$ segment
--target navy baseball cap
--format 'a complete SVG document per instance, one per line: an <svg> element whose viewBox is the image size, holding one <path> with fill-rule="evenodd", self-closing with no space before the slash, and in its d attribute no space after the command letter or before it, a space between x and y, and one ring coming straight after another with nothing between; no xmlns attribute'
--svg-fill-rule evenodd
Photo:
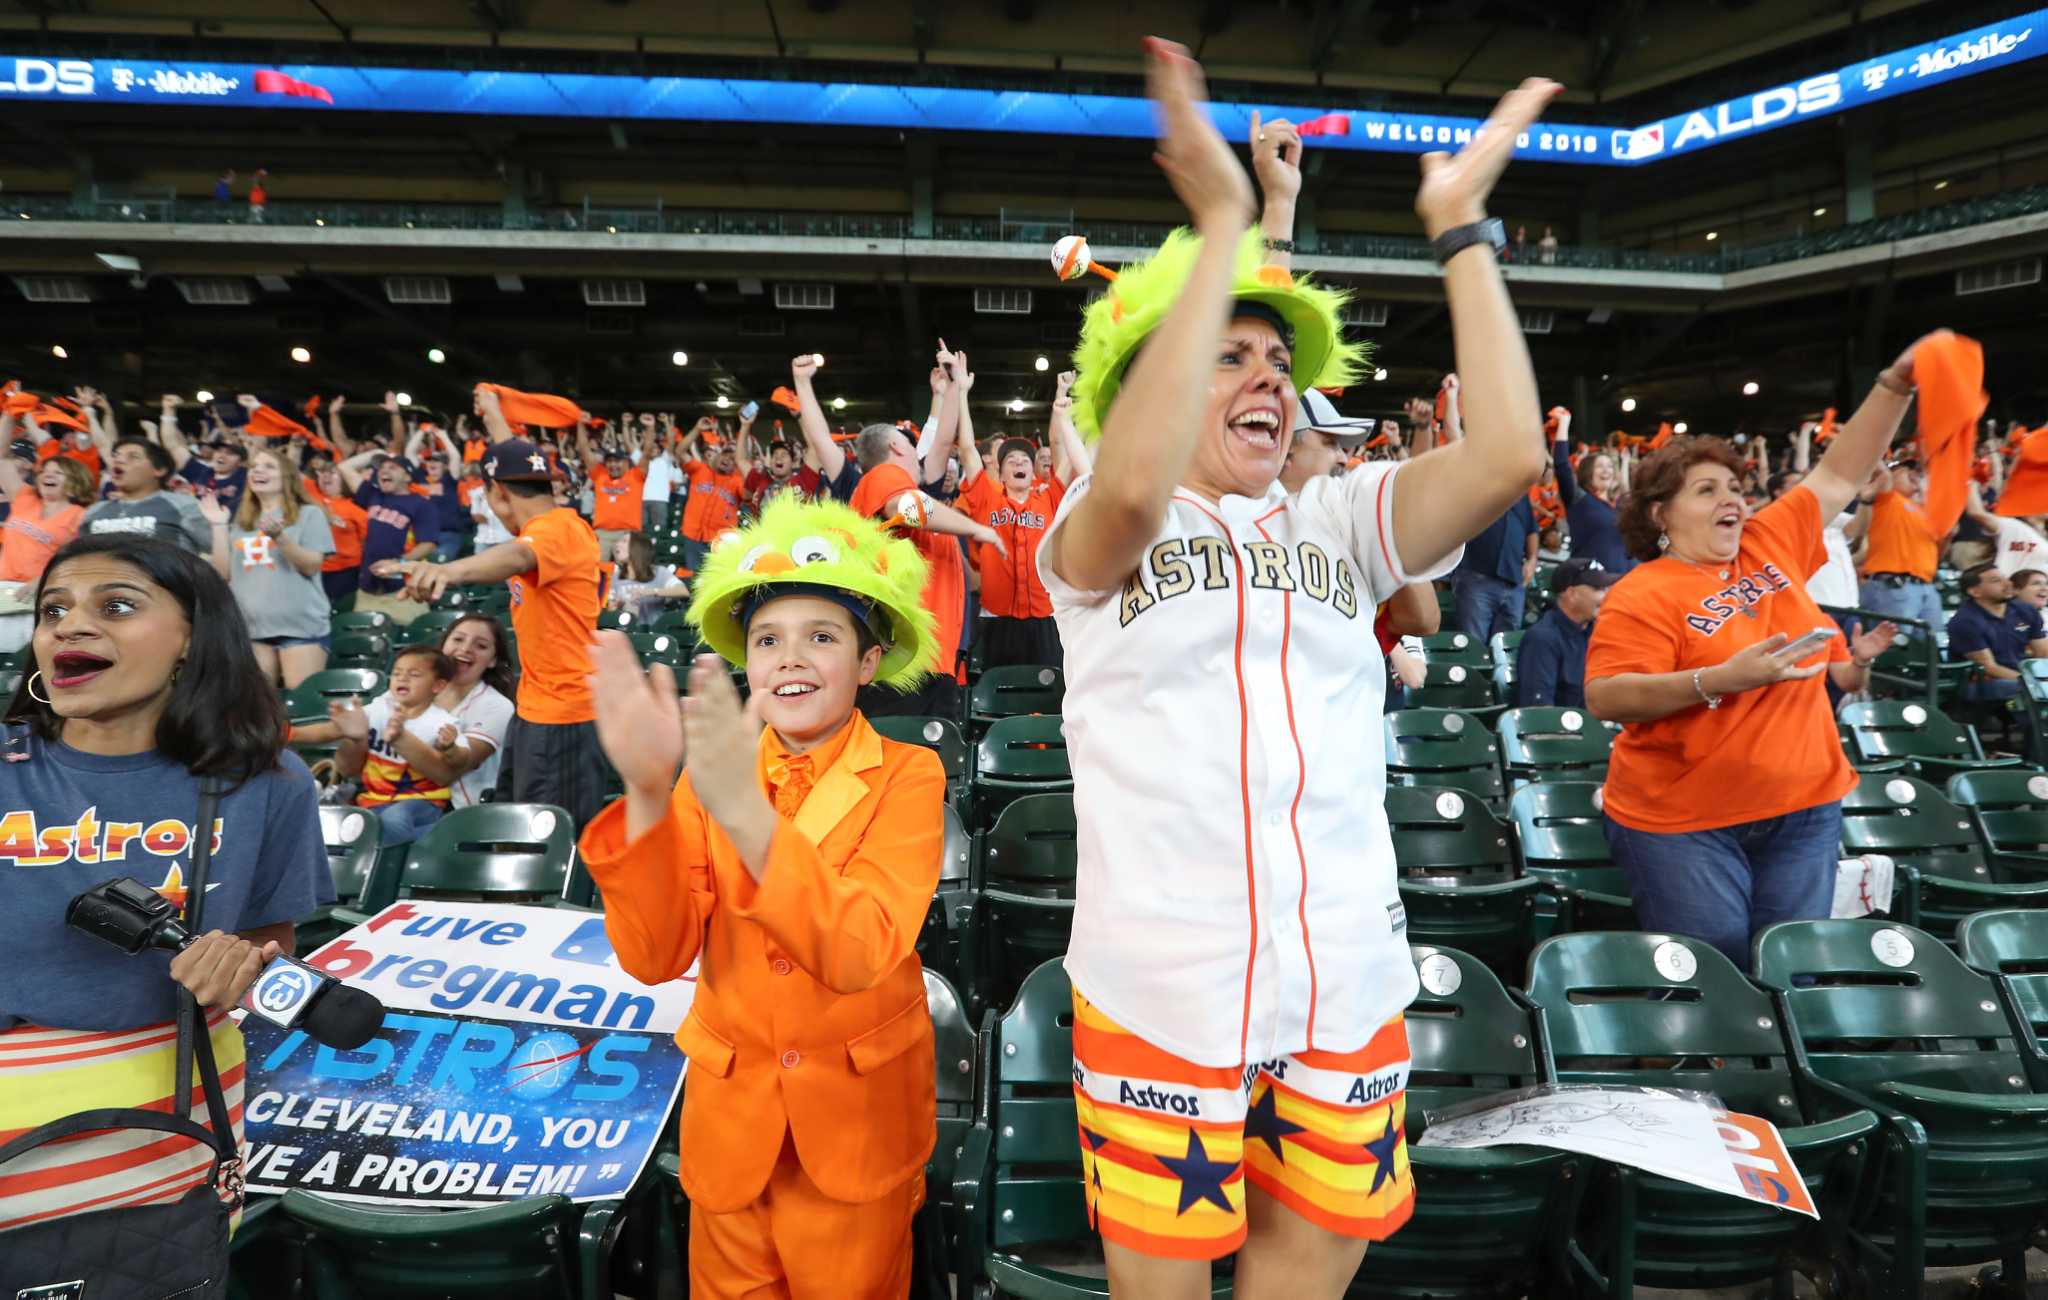
<svg viewBox="0 0 2048 1300"><path fill-rule="evenodd" d="M548 460L532 442L515 438L493 444L482 459L483 472L486 478L493 481L546 483L551 479L551 473Z"/></svg>
<svg viewBox="0 0 2048 1300"><path fill-rule="evenodd" d="M1620 575L1605 569L1596 560L1589 558L1572 558L1558 565L1551 584L1552 590L1560 593L1574 586L1586 586L1598 589L1610 587L1620 580Z"/></svg>

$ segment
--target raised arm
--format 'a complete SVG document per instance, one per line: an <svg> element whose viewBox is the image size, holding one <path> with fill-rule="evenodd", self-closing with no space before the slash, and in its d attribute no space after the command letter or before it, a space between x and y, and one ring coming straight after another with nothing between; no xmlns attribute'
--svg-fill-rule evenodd
<svg viewBox="0 0 2048 1300"><path fill-rule="evenodd" d="M387 449L394 455L399 454L404 450L406 431L401 409L397 401L395 391L387 390L379 407L387 413L388 422Z"/></svg>
<svg viewBox="0 0 2048 1300"><path fill-rule="evenodd" d="M355 442L348 434L341 417L342 410L346 403L346 396L336 395L328 404L328 440L342 459L354 455L357 449Z"/></svg>
<svg viewBox="0 0 2048 1300"><path fill-rule="evenodd" d="M510 424L503 415L498 393L493 389L480 384L474 394L474 405L485 426L490 442L494 444L511 439L514 435Z"/></svg>
<svg viewBox="0 0 2048 1300"><path fill-rule="evenodd" d="M338 462L336 467L348 492L352 495L359 490L364 478L364 473L371 461L381 454L378 448L372 447Z"/></svg>
<svg viewBox="0 0 2048 1300"><path fill-rule="evenodd" d="M1069 484L1090 469L1091 461L1086 445L1081 439L1071 419L1072 402L1070 390L1076 378L1075 371L1064 371L1059 376L1048 422L1048 435L1054 451L1054 475L1063 484ZM964 458L962 484L967 481Z"/></svg>
<svg viewBox="0 0 2048 1300"><path fill-rule="evenodd" d="M1857 493L1890 444L1911 401L1914 390L1913 357L1919 345L1932 335L1925 335L1906 348L1892 364L1879 375L1869 394L1829 443L1825 453L1803 483L1819 499L1821 519L1828 520L1841 511Z"/></svg>
<svg viewBox="0 0 2048 1300"><path fill-rule="evenodd" d="M921 430L917 452L920 459L922 486L943 482L948 459L954 454L954 444L962 425L968 393L974 382L966 354L950 352L941 338L931 381L933 398L932 411L925 430ZM971 422L967 422L967 436L971 437Z"/></svg>
<svg viewBox="0 0 2048 1300"><path fill-rule="evenodd" d="M1448 409L1463 403L1464 438L1414 460L1394 477L1396 542L1403 567L1413 573L1433 567L1494 520L1539 479L1545 461L1538 394L1521 327L1490 246L1480 244L1459 251L1444 267L1444 282L1452 323L1457 370L1470 384L1451 394ZM1485 201L1509 159L1517 137L1533 124L1561 86L1533 77L1503 98L1470 142L1455 155L1424 154L1416 209L1430 237L1485 218Z"/></svg>
<svg viewBox="0 0 2048 1300"><path fill-rule="evenodd" d="M754 418L743 415L740 419L735 439L736 470L743 479L751 474L756 465L756 458L753 451L753 433Z"/></svg>
<svg viewBox="0 0 2048 1300"><path fill-rule="evenodd" d="M1285 118L1263 123L1256 109L1251 118L1250 143L1253 169L1264 197L1260 227L1266 248L1265 264L1290 270L1297 202L1302 182L1300 167L1302 140L1297 128Z"/></svg>
<svg viewBox="0 0 2048 1300"><path fill-rule="evenodd" d="M580 422L576 425L575 436L578 453L587 474L594 475L602 462L601 458L593 449L590 443L587 425Z"/></svg>
<svg viewBox="0 0 2048 1300"><path fill-rule="evenodd" d="M1199 439L1208 384L1228 321L1233 264L1252 200L1245 172L1208 117L1203 72L1182 46L1152 38L1146 42L1148 90L1163 123L1155 158L1189 212L1202 243L1185 286L1126 373L1121 390L1103 423L1092 487L1042 545L1051 549L1044 562L1074 587L1095 592L1117 587L1130 575L1161 526L1172 495L1190 463Z"/></svg>
<svg viewBox="0 0 2048 1300"><path fill-rule="evenodd" d="M1553 466L1560 504L1568 510L1583 490L1576 477L1576 471L1571 459L1569 436L1570 414L1557 407L1561 417L1553 422L1552 431Z"/></svg>
<svg viewBox="0 0 2048 1300"><path fill-rule="evenodd" d="M192 458L192 452L178 425L177 412L181 399L176 394L165 394L161 397L160 414L158 424L159 442L171 457L174 465L180 468Z"/></svg>
<svg viewBox="0 0 2048 1300"><path fill-rule="evenodd" d="M813 377L818 368L817 354L804 354L793 359L791 365L793 388L799 400L799 426L807 444L817 458L821 475L828 483L836 480L845 468L845 454L835 442L813 387Z"/></svg>

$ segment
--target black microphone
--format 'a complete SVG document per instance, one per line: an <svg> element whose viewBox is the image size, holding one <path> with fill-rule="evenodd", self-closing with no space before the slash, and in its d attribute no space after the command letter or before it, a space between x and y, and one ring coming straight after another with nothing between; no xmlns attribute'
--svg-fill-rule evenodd
<svg viewBox="0 0 2048 1300"><path fill-rule="evenodd" d="M299 1029L321 1043L339 1049L355 1049L370 1040L380 1029L385 1009L376 996L344 984L306 964L280 954L264 967L238 1004L249 1012L285 1029ZM133 955L155 948L179 953L196 939L179 921L177 907L154 890L132 878L116 878L76 896L66 908L65 923Z"/></svg>

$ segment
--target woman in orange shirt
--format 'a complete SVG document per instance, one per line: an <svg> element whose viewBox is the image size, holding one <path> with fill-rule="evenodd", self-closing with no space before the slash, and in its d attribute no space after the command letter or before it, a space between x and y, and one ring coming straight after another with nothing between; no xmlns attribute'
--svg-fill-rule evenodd
<svg viewBox="0 0 2048 1300"><path fill-rule="evenodd" d="M1585 673L1588 711L1625 727L1613 750L1604 791L1605 828L1615 861L1627 874L1638 917L1645 928L1701 937L1748 970L1751 936L1775 921L1826 917L1830 911L1843 796L1855 781L1841 748L1820 673L1831 666L1838 687L1856 689L1897 628L1852 629L1844 663L1839 641L1785 652L1790 643L1818 629L1838 631L1806 592L1806 580L1826 562L1822 527L1849 502L1891 440L1912 396L1916 343L1895 360L1801 485L1752 515L1741 492L1744 458L1729 442L1714 438L1679 438L1643 462L1621 507L1619 530L1639 565L1609 591L1591 637Z"/></svg>
<svg viewBox="0 0 2048 1300"><path fill-rule="evenodd" d="M12 456L0 458L0 490L12 503L0 537L0 582L35 582L55 552L76 535L85 509L95 500L96 480L79 460L66 456L46 459L35 470L32 483L25 480Z"/></svg>
<svg viewBox="0 0 2048 1300"><path fill-rule="evenodd" d="M331 460L322 460L304 481L308 497L324 511L328 518L334 549L322 562L321 582L328 596L332 612L338 614L353 610L358 589L368 519L365 511L349 498L341 473Z"/></svg>
<svg viewBox="0 0 2048 1300"><path fill-rule="evenodd" d="M685 700L665 665L644 677L623 634L600 632L592 651L598 734L628 793L593 821L580 840L583 859L606 897L605 927L623 969L647 984L676 979L697 966L697 993L676 1039L691 1065L680 1122L681 1182L690 1200L690 1295L705 1300L782 1296L904 1297L910 1281L911 1218L924 1198L923 1165L934 1143L933 1043L915 941L939 875L945 774L931 751L881 739L856 707L857 688L874 681L907 690L936 663L932 616L921 605L925 566L916 549L845 506L781 496L737 539L718 546L700 574L690 615L708 644L747 671L751 696L743 708L717 654L697 661Z"/></svg>

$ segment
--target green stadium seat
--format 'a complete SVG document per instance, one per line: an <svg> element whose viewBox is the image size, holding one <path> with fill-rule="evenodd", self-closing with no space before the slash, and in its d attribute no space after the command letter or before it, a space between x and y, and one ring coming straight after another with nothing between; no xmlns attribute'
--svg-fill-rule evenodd
<svg viewBox="0 0 2048 1300"><path fill-rule="evenodd" d="M2034 1091L2048 1093L2048 911L2016 909L1978 913L1966 918L1958 928L1957 945L1963 960L1973 969L1993 978Z"/></svg>
<svg viewBox="0 0 2048 1300"><path fill-rule="evenodd" d="M392 1300L503 1300L511 1297L570 1300L612 1294L608 1257L620 1201L579 1205L560 1195L534 1197L474 1209L404 1212L347 1204L295 1189L282 1197L281 1210L303 1231L311 1300L352 1300L367 1295Z"/></svg>
<svg viewBox="0 0 2048 1300"><path fill-rule="evenodd" d="M1487 645L1476 640L1463 631L1447 630L1420 638L1420 646L1425 659L1431 662L1461 663L1476 667L1488 666L1492 661Z"/></svg>
<svg viewBox="0 0 2048 1300"><path fill-rule="evenodd" d="M1529 781L1604 781L1610 749L1621 728L1597 719L1581 708L1549 707L1523 707L1504 710L1496 725L1504 771L1511 785Z"/></svg>
<svg viewBox="0 0 2048 1300"><path fill-rule="evenodd" d="M1891 856L1899 869L1892 915L1949 939L1961 918L1975 911L2009 907L2048 907L2048 883L2012 882L1998 879L1968 817L1923 780L1895 774L1863 774L1842 803L1841 845L1845 854L1881 853Z"/></svg>
<svg viewBox="0 0 2048 1300"><path fill-rule="evenodd" d="M1425 681L1421 687L1409 689L1408 698L1413 707L1448 710L1460 710L1483 716L1498 708L1499 702L1494 690L1491 665L1483 662L1446 661L1424 654Z"/></svg>
<svg viewBox="0 0 2048 1300"><path fill-rule="evenodd" d="M1573 1229L1570 1255L1575 1274L1598 1294L1629 1295L1637 1285L1671 1288L1719 1288L1774 1281L1779 1295L1789 1294L1795 1266L1815 1271L1825 1292L1837 1289L1831 1268L1858 1203L1880 1122L1870 1110L1826 1102L1813 1112L1800 1106L1776 1009L1721 953L1699 940L1657 933L1582 933L1556 937L1539 944L1530 961L1527 993L1540 1006L1559 1082L1689 1089L1715 1095L1729 1110L1763 1117L1776 1126L1821 1216L1818 1220L1602 1161Z"/></svg>
<svg viewBox="0 0 2048 1300"><path fill-rule="evenodd" d="M326 721L328 702L355 697L366 705L385 691L387 683L384 671L370 668L332 668L311 674L283 696L288 719L293 722Z"/></svg>
<svg viewBox="0 0 2048 1300"><path fill-rule="evenodd" d="M576 829L567 811L545 804L487 803L449 811L410 847L397 887L396 898L410 898L425 890L436 895L475 895L481 901L553 903L564 896L575 846Z"/></svg>
<svg viewBox="0 0 2048 1300"><path fill-rule="evenodd" d="M1826 1092L1840 1105L1869 1109L1886 1121L1885 1170L1862 1242L1888 1259L1892 1295L1918 1295L1924 1267L1999 1261L2012 1290L2023 1289L2028 1242L2048 1223L2048 1095L2031 1091L1993 985L1925 931L1880 920L1789 921L1768 927L1756 939L1757 976L1773 992L1793 1041L1795 1072L1810 1096Z"/></svg>
<svg viewBox="0 0 2048 1300"><path fill-rule="evenodd" d="M1388 712L1383 719L1388 788L1403 786L1447 787L1465 791L1497 811L1505 808L1506 796L1500 765L1497 740L1475 716L1452 709L1418 708Z"/></svg>
<svg viewBox="0 0 2048 1300"><path fill-rule="evenodd" d="M666 632L630 631L628 635L634 649L643 664L662 663L675 670L685 669L690 664L695 646L691 638Z"/></svg>
<svg viewBox="0 0 2048 1300"><path fill-rule="evenodd" d="M374 811L351 806L322 805L319 812L337 903L323 907L296 922L296 946L300 952L310 951L333 938L354 923L337 922L334 915L338 907L358 913L375 913L390 900L375 898L370 892L381 845L381 824Z"/></svg>
<svg viewBox="0 0 2048 1300"><path fill-rule="evenodd" d="M1518 973L1536 939L1537 904L1544 889L1538 880L1514 876L1513 854L1506 828L1484 805L1460 791L1439 788L1393 787L1386 791L1386 808L1400 879L1399 887L1410 942L1452 947L1474 955L1506 979Z"/></svg>
<svg viewBox="0 0 2048 1300"><path fill-rule="evenodd" d="M334 615L331 621L331 629L335 634L377 633L391 636L398 626L389 614L379 611L352 611Z"/></svg>
<svg viewBox="0 0 2048 1300"><path fill-rule="evenodd" d="M1030 665L1009 665L982 671L970 690L969 715L979 725L999 719L1024 715L1058 715L1061 711L1064 694L1064 675L1059 667Z"/></svg>
<svg viewBox="0 0 2048 1300"><path fill-rule="evenodd" d="M365 668L383 672L388 671L392 660L393 645L390 637L382 633L365 632L336 635L330 638L328 665L330 669L353 668Z"/></svg>
<svg viewBox="0 0 2048 1300"><path fill-rule="evenodd" d="M1059 960L1050 960L1029 975L1010 1010L998 1020L991 1010L981 1034L982 1112L968 1134L957 1167L953 1196L959 1295L1024 1297L1033 1300L1108 1300L1099 1246L1087 1218L1073 1084L1071 987ZM1228 1278L1212 1283L1212 1297L1229 1295Z"/></svg>
<svg viewBox="0 0 2048 1300"><path fill-rule="evenodd" d="M438 646L448 629L462 616L462 612L431 609L407 625L394 631L399 644L409 645L430 644Z"/></svg>
<svg viewBox="0 0 2048 1300"><path fill-rule="evenodd" d="M980 827L989 826L1009 802L1024 794L1071 792L1073 784L1061 718L1054 714L1000 718L992 722L976 747L976 762L973 780L975 822Z"/></svg>
<svg viewBox="0 0 2048 1300"><path fill-rule="evenodd" d="M917 952L926 969L940 973L956 983L964 978L962 963L966 935L976 916L973 877L974 844L955 808L949 803L943 809L943 855L939 881L920 933ZM572 891L571 902L577 901Z"/></svg>
<svg viewBox="0 0 2048 1300"><path fill-rule="evenodd" d="M945 772L949 802L965 808L969 803L972 783L967 744L957 725L948 719L916 715L885 715L870 719L871 725L883 738L932 749L939 757Z"/></svg>
<svg viewBox="0 0 2048 1300"><path fill-rule="evenodd" d="M1968 812L1996 876L2017 883L2048 881L2048 774L2031 768L1964 772L1949 778L1947 797Z"/></svg>
<svg viewBox="0 0 2048 1300"><path fill-rule="evenodd" d="M963 967L970 982L969 994L974 1006L1003 1006L1032 969L1065 953L1072 929L1078 836L1071 793L1022 795L1003 810L992 828L977 837L975 857L977 872L972 888L975 918L965 937Z"/></svg>
<svg viewBox="0 0 2048 1300"><path fill-rule="evenodd" d="M678 634L693 640L697 635L695 627L690 622L684 610L675 609L662 613L647 629L652 631Z"/></svg>
<svg viewBox="0 0 2048 1300"><path fill-rule="evenodd" d="M502 616L511 607L509 586L499 583L475 585L448 589L434 604L434 608L462 612L478 611L495 613Z"/></svg>
<svg viewBox="0 0 2048 1300"><path fill-rule="evenodd" d="M1940 782L1958 771L2019 765L2018 757L1987 758L1974 730L1958 724L1937 708L1887 699L1845 704L1838 715L1840 725L1849 731L1856 756L1864 760L1904 759L1909 774Z"/></svg>
<svg viewBox="0 0 2048 1300"><path fill-rule="evenodd" d="M1599 804L1601 786L1587 781L1542 781L1517 788L1509 803L1524 874L1540 881L1559 901L1559 930L1632 930L1637 928L1625 872L1613 865Z"/></svg>
<svg viewBox="0 0 2048 1300"><path fill-rule="evenodd" d="M595 626L601 630L641 630L635 615L630 610L616 609L606 609L599 613Z"/></svg>
<svg viewBox="0 0 2048 1300"><path fill-rule="evenodd" d="M1416 1145L1431 1112L1488 1095L1548 1082L1550 1073L1536 1014L1476 959L1453 949L1410 945L1422 988L1405 1014L1412 1061L1405 1106L1409 1161L1417 1189L1413 1217L1394 1237L1373 1245L1346 1295L1357 1300L1491 1300L1502 1295L1557 1295L1559 1247L1589 1161L1571 1153L1528 1147L1457 1150Z"/></svg>
<svg viewBox="0 0 2048 1300"><path fill-rule="evenodd" d="M1513 629L1493 634L1489 641L1489 649L1491 660L1497 667L1504 665L1512 667L1516 661L1520 645L1526 633L1524 629Z"/></svg>
<svg viewBox="0 0 2048 1300"><path fill-rule="evenodd" d="M926 1172L930 1200L939 1204L950 1200L956 1163L973 1119L976 1104L975 1067L980 1056L975 1033L958 990L943 976L928 969L923 972L927 1005L934 1031L938 1137Z"/></svg>

